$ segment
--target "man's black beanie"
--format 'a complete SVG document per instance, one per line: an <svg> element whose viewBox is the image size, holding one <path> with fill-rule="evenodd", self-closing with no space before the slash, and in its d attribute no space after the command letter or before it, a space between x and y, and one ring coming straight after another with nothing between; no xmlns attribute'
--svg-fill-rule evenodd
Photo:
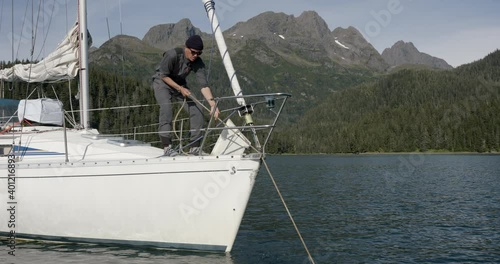
<svg viewBox="0 0 500 264"><path fill-rule="evenodd" d="M202 39L201 38L199 35L193 35L187 39L186 44L185 42L186 47L201 51L204 48Z"/></svg>

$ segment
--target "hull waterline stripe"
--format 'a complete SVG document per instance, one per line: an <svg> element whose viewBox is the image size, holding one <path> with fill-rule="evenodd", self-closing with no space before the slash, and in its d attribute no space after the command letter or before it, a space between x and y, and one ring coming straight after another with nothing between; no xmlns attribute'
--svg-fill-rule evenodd
<svg viewBox="0 0 500 264"><path fill-rule="evenodd" d="M163 248L176 249L181 249L203 251L217 251L224 252L228 246L218 245L196 244L178 243L166 242L144 241L129 240L107 239L86 238L76 237L64 237L44 235L36 235L30 234L16 233L16 237L19 238L38 240L57 241L63 242L88 243L108 245L117 245L115 244L124 245L140 246L151 247ZM4 232L0 232L0 236L8 238L9 234Z"/></svg>
<svg viewBox="0 0 500 264"><path fill-rule="evenodd" d="M88 174L65 176L52 176L54 175L46 176L35 176L25 177L17 176L16 179L42 179L65 178L85 178L108 177L113 177L136 176L154 175L169 174L181 174L200 173L227 172L230 170L205 170L201 171L182 171L174 172L176 171L164 172L133 173L121 174ZM251 169L238 169L238 171L248 172L249 171L254 171ZM9 177L0 177L0 179L6 179ZM32 168L35 169L40 169L38 168ZM52 169L57 169L56 167Z"/></svg>

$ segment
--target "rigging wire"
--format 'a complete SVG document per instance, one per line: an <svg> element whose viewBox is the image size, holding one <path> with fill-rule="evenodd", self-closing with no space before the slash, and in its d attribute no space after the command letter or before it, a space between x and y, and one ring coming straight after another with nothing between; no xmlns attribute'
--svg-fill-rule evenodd
<svg viewBox="0 0 500 264"><path fill-rule="evenodd" d="M14 62L14 58L18 58L20 47L21 42L22 42L24 27L26 21L27 13L28 13L29 1L28 1L26 5L25 12L23 20L21 27L21 32L19 38L18 46L17 48L17 52L15 52L15 56L13 56L13 60ZM14 28L14 1L12 0L12 27ZM12 32L12 38L13 46L15 41L14 38L14 30ZM13 55L14 53L14 46L13 48Z"/></svg>
<svg viewBox="0 0 500 264"><path fill-rule="evenodd" d="M2 2L0 10L0 33L1 31L2 22L3 18L4 4L5 0L2 0ZM4 92L5 88L4 81L2 78L0 90L1 91L0 96L0 98L4 98ZM4 64L2 63L0 63L0 70L3 69Z"/></svg>
<svg viewBox="0 0 500 264"><path fill-rule="evenodd" d="M121 49L121 58L122 78L122 82L121 80L123 96L122 97L122 102L125 103L126 94L125 79L125 72L124 59L125 61L124 51L123 34L122 12L122 2L123 1L119 0L119 6L120 26L120 38L118 39ZM127 120L129 119L124 118L125 122L124 126L127 127Z"/></svg>
<svg viewBox="0 0 500 264"><path fill-rule="evenodd" d="M34 18L34 0L32 0L31 3L32 3L31 8L31 45L30 54L30 58L32 58L34 53L35 39L36 38L35 35L36 34ZM30 59L30 63L33 63L32 59L31 61ZM41 5L41 2L39 2L39 5ZM38 19L37 17L37 21L38 23Z"/></svg>
<svg viewBox="0 0 500 264"><path fill-rule="evenodd" d="M45 47L46 42L48 38L48 34L49 34L52 21L54 13L55 5L55 0L53 0L53 2L52 9L50 14L48 26L47 31L44 38L42 45L42 46L39 53L36 58L37 61L40 58L41 54L43 51ZM68 31L67 29L66 32Z"/></svg>
<svg viewBox="0 0 500 264"><path fill-rule="evenodd" d="M2 0L2 2L0 10L0 31L1 33L1 29L3 17L4 4L5 0Z"/></svg>
<svg viewBox="0 0 500 264"><path fill-rule="evenodd" d="M12 51L11 49L12 61L10 62L14 63L14 44L15 41L14 36L14 0L12 0L11 3L12 4L11 7L12 8L11 13L11 24L12 28L11 32L12 36L11 34L12 40L11 38Z"/></svg>
<svg viewBox="0 0 500 264"><path fill-rule="evenodd" d="M103 111L106 110L116 110L132 108L136 108L149 107L158 106L161 104L144 104L142 105L123 106L113 107L98 108L88 109L89 112ZM67 111L70 112L80 112L83 110L75 110L73 111ZM172 104L183 104L180 102L176 102Z"/></svg>
<svg viewBox="0 0 500 264"><path fill-rule="evenodd" d="M65 7L66 15L65 13L66 17L66 31L64 32L68 32L69 31L69 27L68 24L69 26L68 13L68 5L67 0L65 2Z"/></svg>
<svg viewBox="0 0 500 264"><path fill-rule="evenodd" d="M123 36L123 31L122 14L122 4L121 0L119 0L119 7L120 25L120 36ZM120 38L121 53L122 71L122 78L124 78L124 46ZM123 87L124 89L124 96L125 94L125 86Z"/></svg>
<svg viewBox="0 0 500 264"><path fill-rule="evenodd" d="M12 32L11 30L12 37L12 41L11 39L12 45L12 63L14 63L14 0L11 0L12 6L11 6L12 8L11 13L12 11L11 18L12 22L11 20Z"/></svg>
<svg viewBox="0 0 500 264"><path fill-rule="evenodd" d="M281 200L293 225L300 239L305 250L308 255L309 260L312 264L316 264L304 240L298 227L295 222L293 217L284 199L268 166L263 156L262 155L261 159L266 168L266 169ZM190 97L193 101L209 112L211 112L211 110L209 109L194 97ZM259 152L259 151L252 146L253 149ZM219 119L221 121L224 123L223 121Z"/></svg>
<svg viewBox="0 0 500 264"><path fill-rule="evenodd" d="M124 46L121 37L118 37L116 41L117 41L120 48L121 49L121 53L118 58L119 58L121 66L121 83L123 95L118 97L118 99L125 103L126 92L125 81L125 77L124 54ZM111 38L111 32L109 23L108 4L108 0L106 0L105 3L105 11L106 23L108 34L108 40L112 39ZM121 0L119 2L120 29L120 35L124 34L123 33L122 20L122 7ZM120 87L119 79L117 78L113 78L115 87L118 91L119 85ZM117 67L113 67L113 72L118 74L119 70Z"/></svg>
<svg viewBox="0 0 500 264"><path fill-rule="evenodd" d="M72 100L71 83L71 79L68 79L68 93L69 97L70 109L72 112L74 109L74 108ZM66 32L70 31L69 30L68 10L68 2L67 0L65 1L66 21ZM75 116L73 111L71 114L71 119L70 121L68 116L66 119L68 119L70 122L73 127L76 127ZM69 113L65 112L65 115L69 115ZM71 122L72 119L73 122Z"/></svg>
<svg viewBox="0 0 500 264"><path fill-rule="evenodd" d="M123 35L122 16L122 4L121 0L119 0L119 5L120 21L120 35Z"/></svg>
<svg viewBox="0 0 500 264"><path fill-rule="evenodd" d="M300 231L297 226L292 215L291 214L287 205L280 191L272 174L265 159L262 157L261 159L266 169L281 200L293 225L305 249L307 253L310 262L314 264L315 262L303 238Z"/></svg>
<svg viewBox="0 0 500 264"><path fill-rule="evenodd" d="M109 23L108 10L108 0L106 0L105 3L105 14L107 27L108 35L108 40L111 39L111 36Z"/></svg>
<svg viewBox="0 0 500 264"><path fill-rule="evenodd" d="M37 29L41 11L42 2L40 1L39 7L38 10L36 27L34 25L32 28L32 43L30 55L30 61L33 62L33 57L35 48L36 40L36 33L37 35L36 29ZM30 86L30 82L28 82L26 88L26 94L27 96L25 100L23 115L20 121L24 120L24 116L26 112L27 106L27 101L30 97L32 95L28 95ZM19 150L21 145L23 132L23 127L25 126L21 126L21 133L19 137ZM34 1L32 1L32 24L34 24ZM32 70L32 64L30 64L28 76L28 80L29 79L31 78ZM38 89L36 87L33 92Z"/></svg>
<svg viewBox="0 0 500 264"><path fill-rule="evenodd" d="M12 55L12 63L14 63L14 0L11 0L11 8L12 6L11 15L12 15L11 19L12 25L11 23L12 29L12 41L11 39L12 45L12 51L11 49ZM15 133L12 133L12 146L14 149L15 141ZM15 88L14 87L15 83L13 82L10 87L11 91ZM11 151L14 155L15 155L15 151ZM14 127L14 126L15 125L11 126Z"/></svg>
<svg viewBox="0 0 500 264"><path fill-rule="evenodd" d="M214 53L216 40L215 33L216 28L213 28L213 26L211 22L212 32L212 46L210 54L209 65L207 73L207 82L209 81L210 77L212 64ZM213 20L215 16L215 12L214 12L210 21L214 21ZM215 2L213 2L213 6L215 9Z"/></svg>
<svg viewBox="0 0 500 264"><path fill-rule="evenodd" d="M42 3L40 0L38 10L37 16L36 23L35 25L34 14L34 0L32 2L32 16L31 23L32 21L31 31L32 35L31 37L32 43L30 51L30 63L33 63L33 57L35 50L36 39L38 31L37 31L40 18L41 9ZM31 71L31 66L30 69Z"/></svg>

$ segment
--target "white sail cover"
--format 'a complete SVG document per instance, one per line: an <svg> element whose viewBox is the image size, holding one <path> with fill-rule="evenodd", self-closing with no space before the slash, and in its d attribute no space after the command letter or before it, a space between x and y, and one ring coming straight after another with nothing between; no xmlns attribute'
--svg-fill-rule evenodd
<svg viewBox="0 0 500 264"><path fill-rule="evenodd" d="M28 120L36 122L42 124L49 124L62 126L64 118L63 115L63 104L58 100L47 98L40 98L42 99L26 100L20 100L18 107L18 120Z"/></svg>
<svg viewBox="0 0 500 264"><path fill-rule="evenodd" d="M50 54L43 60L35 64L18 64L6 69L0 70L0 80L8 81L11 82L15 80L18 80L26 82L50 82L68 79L73 79L76 75L78 71L79 60L78 37L79 33L78 25L75 25L58 46L55 51Z"/></svg>

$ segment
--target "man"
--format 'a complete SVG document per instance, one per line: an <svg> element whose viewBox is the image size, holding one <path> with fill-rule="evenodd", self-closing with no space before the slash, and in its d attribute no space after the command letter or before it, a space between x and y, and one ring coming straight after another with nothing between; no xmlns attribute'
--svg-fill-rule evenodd
<svg viewBox="0 0 500 264"><path fill-rule="evenodd" d="M179 153L172 148L172 102L186 100L186 104L184 104L184 109L189 112L190 120L190 148L188 153L194 155L201 153L200 146L204 121L203 113L199 105L191 99L193 95L187 85L186 78L191 72L195 73L202 94L211 107L211 111L217 119L219 111L216 107L211 90L208 86L205 70L205 66L200 56L203 50L203 41L199 35L193 35L187 39L184 48L176 48L165 52L153 78L153 87L156 100L160 106L159 125L159 135L164 148L164 155L169 156L175 156Z"/></svg>

